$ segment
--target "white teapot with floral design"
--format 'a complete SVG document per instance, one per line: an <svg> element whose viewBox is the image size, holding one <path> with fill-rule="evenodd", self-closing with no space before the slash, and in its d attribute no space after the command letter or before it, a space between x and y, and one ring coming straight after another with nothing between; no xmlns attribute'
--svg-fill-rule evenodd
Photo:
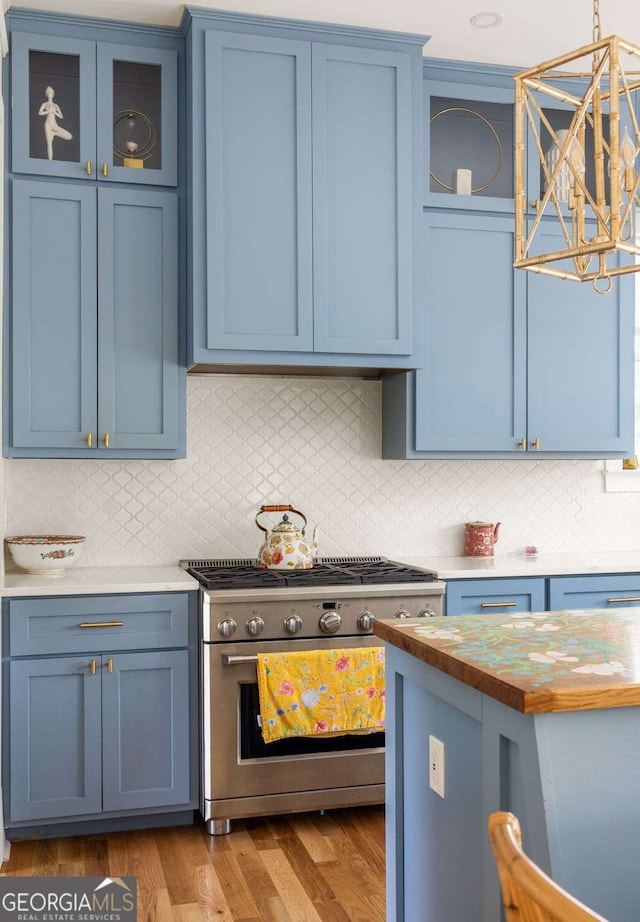
<svg viewBox="0 0 640 922"><path fill-rule="evenodd" d="M265 533L264 542L258 553L258 566L262 568L283 570L294 569L308 569L313 567L318 548L317 539L317 527L313 532L310 541L306 536L305 531L307 520L305 515L290 505L263 505L256 516L256 526ZM285 512L281 521L270 531L257 521L261 515L268 512ZM287 512L292 512L303 520L302 528L290 520Z"/></svg>

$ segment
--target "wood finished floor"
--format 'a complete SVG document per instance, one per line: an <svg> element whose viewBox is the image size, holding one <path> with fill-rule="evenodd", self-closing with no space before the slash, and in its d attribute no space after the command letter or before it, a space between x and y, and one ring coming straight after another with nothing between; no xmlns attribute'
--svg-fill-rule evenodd
<svg viewBox="0 0 640 922"><path fill-rule="evenodd" d="M370 807L235 821L228 836L209 837L200 821L195 826L12 843L10 859L2 866L1 875L92 876L137 876L138 885L138 922L199 922L205 920L244 922L318 922L385 922L384 807Z"/></svg>

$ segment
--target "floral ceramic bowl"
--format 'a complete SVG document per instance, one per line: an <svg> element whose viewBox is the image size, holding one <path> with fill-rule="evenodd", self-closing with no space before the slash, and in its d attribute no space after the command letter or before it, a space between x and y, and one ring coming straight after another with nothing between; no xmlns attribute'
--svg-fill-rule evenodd
<svg viewBox="0 0 640 922"><path fill-rule="evenodd" d="M24 535L9 537L5 539L12 557L17 566L29 573L44 575L61 575L65 569L76 562L81 554L82 547L85 537L81 536L57 535Z"/></svg>

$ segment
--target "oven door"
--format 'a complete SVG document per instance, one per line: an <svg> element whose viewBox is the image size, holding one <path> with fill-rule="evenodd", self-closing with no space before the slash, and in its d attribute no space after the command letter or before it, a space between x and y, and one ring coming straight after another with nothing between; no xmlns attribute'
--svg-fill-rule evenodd
<svg viewBox="0 0 640 922"><path fill-rule="evenodd" d="M211 802L306 792L381 786L384 782L384 733L331 737L324 740L302 738L288 739L267 744L263 742L258 720L259 710L255 654L283 650L287 652L338 647L379 646L381 641L375 636L343 637L259 642L204 644L203 671L203 791L205 820L218 813L231 816L231 810L211 811ZM364 798L369 802L382 802L382 789L378 787L378 797ZM245 808L236 814L255 815Z"/></svg>

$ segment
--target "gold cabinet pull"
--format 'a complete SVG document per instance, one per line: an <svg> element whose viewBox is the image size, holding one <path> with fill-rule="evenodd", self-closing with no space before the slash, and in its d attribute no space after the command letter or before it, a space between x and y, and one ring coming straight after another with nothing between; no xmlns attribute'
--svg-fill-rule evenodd
<svg viewBox="0 0 640 922"><path fill-rule="evenodd" d="M540 440L539 438L535 438L532 443L534 450L539 450L540 448Z"/></svg>
<svg viewBox="0 0 640 922"><path fill-rule="evenodd" d="M510 607L515 607L517 603L514 601L506 601L504 602L496 602L486 603L488 602L481 603L481 608L487 608Z"/></svg>
<svg viewBox="0 0 640 922"><path fill-rule="evenodd" d="M87 446L87 447L92 448L93 446L93 437L92 432L88 433L86 438Z"/></svg>
<svg viewBox="0 0 640 922"><path fill-rule="evenodd" d="M540 208L540 201L539 199L535 199L531 204L534 211L538 212Z"/></svg>
<svg viewBox="0 0 640 922"><path fill-rule="evenodd" d="M621 597L619 598L608 598L607 601L608 604L615 603L623 603L636 602L640 602L640 597Z"/></svg>
<svg viewBox="0 0 640 922"><path fill-rule="evenodd" d="M108 164L104 161L102 168L102 174L105 178L106 177L108 176Z"/></svg>
<svg viewBox="0 0 640 922"><path fill-rule="evenodd" d="M522 437L524 438L520 439L518 444L520 449L524 451L526 450L526 438Z"/></svg>
<svg viewBox="0 0 640 922"><path fill-rule="evenodd" d="M109 673L113 673L113 659L110 657L107 661L107 669Z"/></svg>
<svg viewBox="0 0 640 922"><path fill-rule="evenodd" d="M88 622L80 623L79 627L84 629L91 628L116 627L124 626L124 621L106 621L104 622Z"/></svg>
<svg viewBox="0 0 640 922"><path fill-rule="evenodd" d="M105 433L104 438L104 446L107 448L111 447L110 446L110 438L109 433Z"/></svg>
<svg viewBox="0 0 640 922"><path fill-rule="evenodd" d="M90 674L92 675L96 675L96 659L92 659L90 665Z"/></svg>
<svg viewBox="0 0 640 922"><path fill-rule="evenodd" d="M90 160L86 161L86 171L87 175L91 175L92 173L92 164Z"/></svg>

